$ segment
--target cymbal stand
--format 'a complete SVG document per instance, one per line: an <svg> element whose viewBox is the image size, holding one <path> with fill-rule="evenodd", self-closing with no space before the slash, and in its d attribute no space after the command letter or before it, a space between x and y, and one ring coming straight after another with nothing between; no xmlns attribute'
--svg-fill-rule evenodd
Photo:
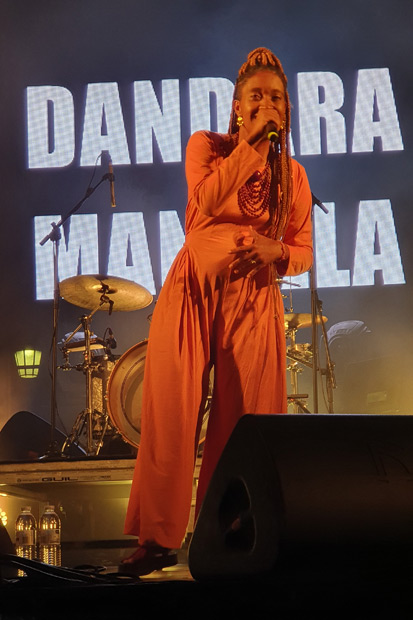
<svg viewBox="0 0 413 620"><path fill-rule="evenodd" d="M302 372L302 368L299 366L299 362L302 363L302 360L295 356L294 353L297 349L296 344L296 335L297 329L290 326L286 332L286 337L290 339L291 342L291 346L287 348L287 356L292 360L287 367L287 371L290 371L291 384L293 393L287 396L287 400L288 404L292 404L294 409L294 413L302 412L303 413L310 413L307 407L305 400L308 399L308 394L302 394L298 393L298 373ZM290 277L290 281L286 281L282 279L278 279L278 283L288 283L289 287L290 287L289 296L290 305L287 312L293 313L292 287L295 286L300 287L300 285L292 282ZM308 361L304 363L308 366Z"/></svg>
<svg viewBox="0 0 413 620"><path fill-rule="evenodd" d="M99 306L92 311L89 315L82 315L81 322L71 335L66 339L65 343L71 340L76 333L83 327L85 338L85 345L83 369L86 379L86 404L85 408L77 417L71 433L66 439L62 448L62 455L74 443L79 443L80 437L86 426L86 455L90 456L98 454L103 444L103 437L106 432L108 424L107 415L103 414L105 419L98 443L95 447L94 445L93 434L93 417L94 411L92 407L93 394L92 393L92 374L93 370L91 348L91 336L90 323L93 316L101 307L104 303L109 303L111 308L113 303L106 295L105 285L103 283L102 287L103 291L100 300Z"/></svg>
<svg viewBox="0 0 413 620"><path fill-rule="evenodd" d="M51 377L52 381L51 394L51 406L50 419L51 433L49 446L45 454L41 458L55 458L63 455L62 451L58 450L55 438L57 405L56 396L57 344L58 319L59 311L59 297L60 299L58 268L59 244L61 237L60 228L71 216L79 210L82 205L104 181L113 179L113 173L106 173L95 186L88 185L84 197L57 223L51 222L52 231L39 242L42 247L50 240L53 244L53 269L54 291L53 304L52 327L52 366Z"/></svg>
<svg viewBox="0 0 413 620"><path fill-rule="evenodd" d="M289 328L286 336L290 338L291 345L287 350L287 355L291 360L286 370L290 372L291 385L292 389L292 394L287 396L288 403L293 405L294 413L302 412L305 413L310 413L305 402L304 401L308 398L308 394L300 394L298 391L298 374L303 371L294 355L294 351L296 350L296 328Z"/></svg>

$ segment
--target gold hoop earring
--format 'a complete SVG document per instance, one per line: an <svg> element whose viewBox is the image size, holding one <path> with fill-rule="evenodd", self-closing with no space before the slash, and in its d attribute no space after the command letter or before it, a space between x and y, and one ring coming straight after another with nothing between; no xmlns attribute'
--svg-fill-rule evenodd
<svg viewBox="0 0 413 620"><path fill-rule="evenodd" d="M238 116L236 120L236 123L238 127L241 127L244 123L243 118L242 116Z"/></svg>

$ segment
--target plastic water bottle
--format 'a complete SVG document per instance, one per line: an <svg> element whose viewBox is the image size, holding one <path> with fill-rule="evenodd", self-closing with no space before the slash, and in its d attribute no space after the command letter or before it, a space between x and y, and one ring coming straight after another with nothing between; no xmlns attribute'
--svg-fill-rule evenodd
<svg viewBox="0 0 413 620"><path fill-rule="evenodd" d="M46 505L39 522L39 533L38 537L39 541L39 552L38 559L47 564L57 566L61 566L61 522L59 517L56 513L53 505Z"/></svg>
<svg viewBox="0 0 413 620"><path fill-rule="evenodd" d="M15 545L16 555L28 559L36 559L36 541L37 527L36 520L31 511L30 505L22 508L20 513L17 518L15 525Z"/></svg>

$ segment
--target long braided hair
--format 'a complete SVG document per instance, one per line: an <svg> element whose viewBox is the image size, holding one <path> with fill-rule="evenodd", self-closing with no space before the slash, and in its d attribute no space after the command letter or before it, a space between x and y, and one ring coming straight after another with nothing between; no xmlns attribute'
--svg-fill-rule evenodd
<svg viewBox="0 0 413 620"><path fill-rule="evenodd" d="M268 236L274 239L282 239L285 230L291 203L291 160L289 135L290 131L291 115L290 101L287 89L287 79L280 61L269 49L261 47L255 49L248 54L246 62L240 68L234 89L233 100L240 100L242 88L249 78L260 71L273 71L281 80L284 86L286 106L286 114L285 121L280 129L278 143L270 150L269 159L272 172L270 210L270 218ZM228 133L230 137L235 141L238 136L239 128L237 124L237 116L234 109L231 114ZM278 186L279 188L279 201L278 198Z"/></svg>

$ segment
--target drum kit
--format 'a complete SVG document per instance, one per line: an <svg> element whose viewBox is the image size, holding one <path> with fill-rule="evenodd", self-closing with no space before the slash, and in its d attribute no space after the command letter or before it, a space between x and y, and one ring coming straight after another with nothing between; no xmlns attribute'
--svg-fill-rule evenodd
<svg viewBox="0 0 413 620"><path fill-rule="evenodd" d="M311 314L307 313L295 313L291 312L284 315L284 326L287 340L289 341L286 352L287 357L290 361L286 369L290 374L290 381L292 393L287 396L288 404L292 406L294 413L310 413L307 406L306 399L308 399L308 394L300 394L298 387L298 376L303 370L303 366L313 369L314 362L313 355L313 346L309 343L297 343L296 338L297 330L313 327L313 318ZM327 321L327 317L317 315L316 320L316 324L323 324Z"/></svg>
<svg viewBox="0 0 413 620"><path fill-rule="evenodd" d="M131 411L140 411L141 390L137 388L142 383L144 362L146 355L146 341L138 344L118 360L119 364L115 374L114 369L117 364L111 350L113 346L113 335L108 338L98 338L91 330L91 319L97 311L108 311L109 315L117 311L132 311L144 308L152 303L152 295L142 286L132 281L117 277L98 275L81 275L68 278L60 283L60 296L71 304L90 310L90 314L81 316L80 323L72 333L66 335L60 346L65 362L59 368L63 370L80 369L85 375L86 400L85 408L77 417L71 432L62 446L62 455L67 455L70 446L74 444L84 449L87 456L95 456L99 454L106 438L118 434L133 446L139 446L140 430L140 421L132 418ZM69 361L70 354L79 352L83 353L83 364L71 365ZM135 388L132 403L128 397L133 386ZM113 387L111 400L108 397L111 383ZM129 367L127 373L123 372L126 362Z"/></svg>
<svg viewBox="0 0 413 620"><path fill-rule="evenodd" d="M106 438L111 434L119 436L133 448L138 448L140 441L140 421L143 375L146 356L147 340L140 342L127 351L116 362L111 350L111 338L103 339L95 336L91 330L91 321L96 311L121 312L143 309L153 302L152 294L138 283L119 277L98 274L74 276L59 282L58 269L61 234L60 229L106 179L111 183L112 207L116 206L113 193L114 178L109 152L102 151L109 164L109 173L103 175L96 185L89 184L84 195L78 203L56 223L51 222L51 231L38 243L43 246L50 241L53 247L53 274L54 288L52 321L51 372L52 385L51 392L51 431L49 448L40 459L54 459L68 456L71 446L75 445L88 456L98 455ZM62 448L58 447L55 436L57 404L56 393L56 369L71 370L73 367L85 374L86 399L85 408L77 417L73 427ZM59 367L57 361L57 341L59 306L60 296L70 303L91 311L89 315L83 315L77 328L60 343L65 362ZM83 353L83 364L70 365L69 357L74 351ZM204 421L208 415L211 396L209 393L205 410Z"/></svg>
<svg viewBox="0 0 413 620"><path fill-rule="evenodd" d="M96 337L91 330L91 320L97 311L132 311L148 307L153 301L151 293L136 282L113 276L96 274L70 277L59 283L58 270L59 259L60 229L102 183L109 179L111 186L112 206L114 206L113 186L114 178L109 152L103 151L109 158L109 173L105 174L95 186L89 184L83 197L58 223L52 222L50 232L39 242L42 247L49 241L53 244L53 275L54 285L52 339L51 437L49 448L43 458L65 457L73 444L83 448L81 439L85 437L84 451L88 457L98 455L109 431L116 433L125 441L134 447L139 447L141 430L140 423L142 388L147 346L146 340L134 345L116 361L111 352L111 339ZM317 326L321 325L325 342L327 366L325 370L328 398L328 410L332 414L332 390L335 386L334 365L330 359L324 323L327 319L322 314L322 305L317 293L314 266L310 270L311 314L296 314L291 311L285 315L285 333L290 342L287 348L287 356L291 361L287 369L291 374L292 394L288 396L288 402L293 404L295 412L309 412L304 401L308 395L298 393L298 374L302 365L313 367L313 413L318 413L317 376L319 369L317 339ZM71 432L65 441L61 450L57 446L54 434L56 425L56 372L59 368L65 370L78 369L85 374L86 399L85 408L77 417ZM70 303L92 311L87 315L83 315L77 328L70 334L66 335L61 347L65 362L59 367L57 363L57 340L59 305L60 296ZM312 345L296 343L296 330L312 326ZM210 377L210 389L205 407L203 431L204 435L212 396L212 382ZM83 352L83 364L71 365L68 357L75 352ZM313 206L317 205L328 214L326 207L312 194ZM95 389L97 379L100 388Z"/></svg>
<svg viewBox="0 0 413 620"><path fill-rule="evenodd" d="M118 437L135 449L139 447L141 436L141 420L142 390L148 339L137 343L120 356L114 356L112 350L115 346L110 328L108 337L98 338L91 329L92 318L97 311L124 312L142 309L150 305L153 299L149 291L135 282L118 277L98 275L71 276L60 283L60 296L68 302L91 311L81 317L79 325L59 343L64 361L58 368L62 370L81 370L85 377L85 408L77 417L70 433L62 445L61 456L67 456L72 445L79 446L87 456L98 456L105 441ZM288 403L295 413L310 413L307 406L308 394L299 394L298 377L304 367L314 368L313 345L298 343L296 337L297 331L314 326L312 314L288 312L284 316L284 324L287 341L287 370L290 374L292 393L288 395ZM82 353L83 363L72 365L69 358L75 353ZM205 411L207 421L212 394L211 384ZM316 323L323 324L328 320L325 316L317 315Z"/></svg>

